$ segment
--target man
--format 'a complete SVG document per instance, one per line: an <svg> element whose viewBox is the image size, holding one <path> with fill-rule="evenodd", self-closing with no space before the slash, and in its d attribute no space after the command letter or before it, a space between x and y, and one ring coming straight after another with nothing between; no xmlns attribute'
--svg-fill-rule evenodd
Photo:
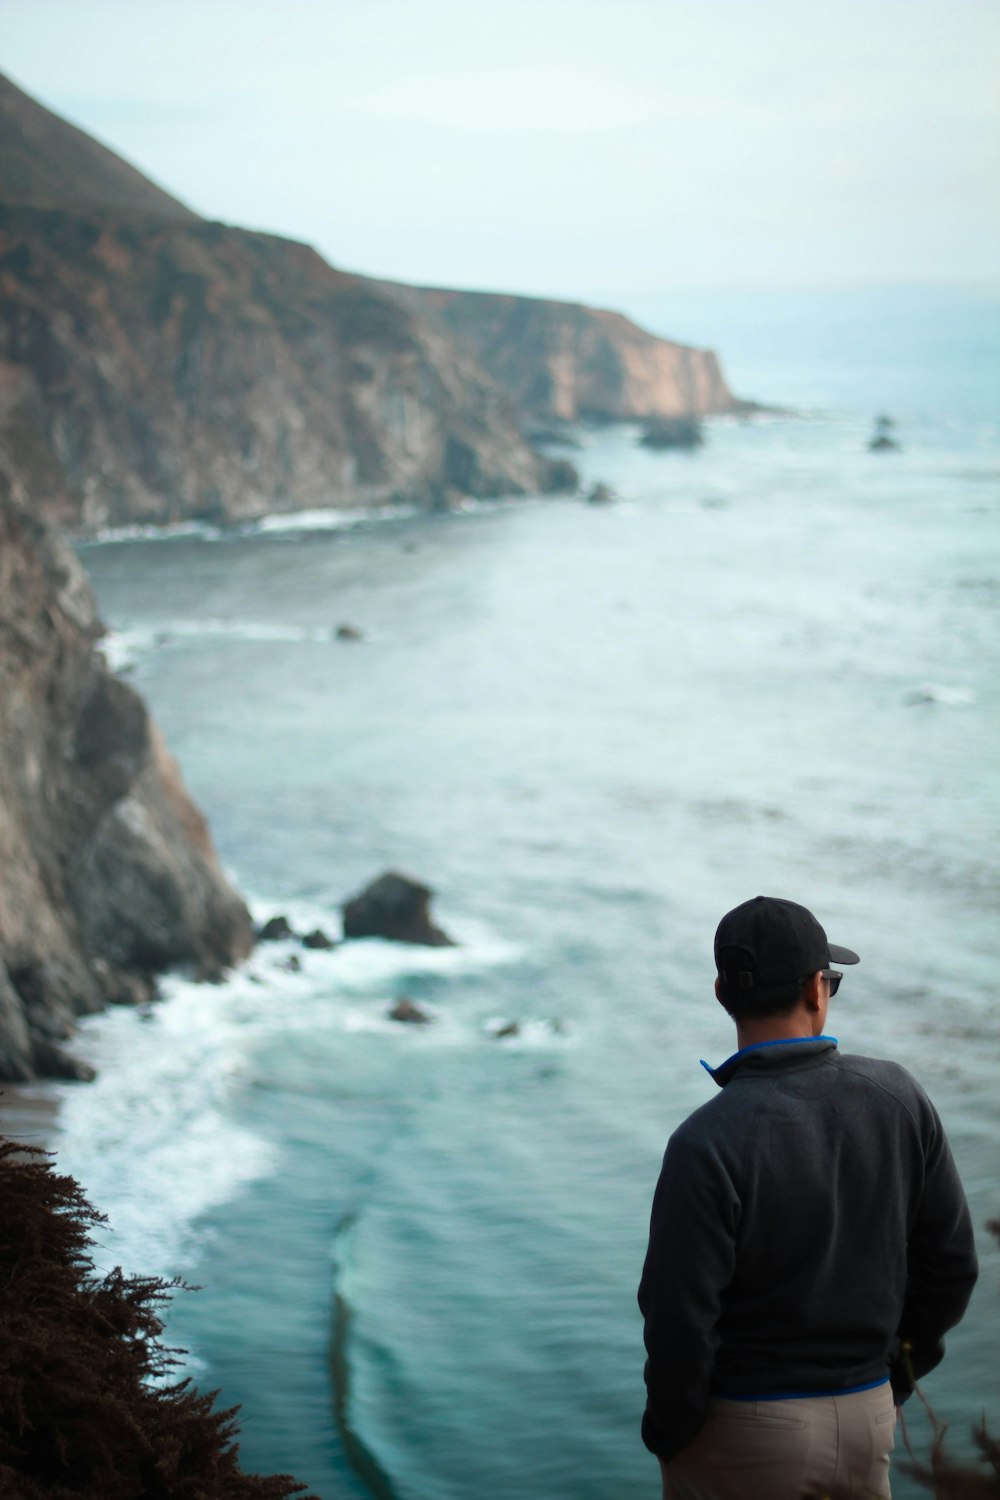
<svg viewBox="0 0 1000 1500"><path fill-rule="evenodd" d="M653 1204L649 1245L638 1298L645 1321L647 1403L642 1438L661 1463L664 1496L671 1500L861 1500L886 1496L896 1405L943 1356L942 1335L962 1318L978 1271L968 1208L938 1116L920 1086L901 1065L838 1052L836 1039L824 1034L828 1004L843 977L830 964L858 964L854 951L831 944L815 916L792 901L758 896L725 915L715 935L716 995L736 1023L738 1051L710 1075L723 1091L681 1124L668 1144Z"/></svg>

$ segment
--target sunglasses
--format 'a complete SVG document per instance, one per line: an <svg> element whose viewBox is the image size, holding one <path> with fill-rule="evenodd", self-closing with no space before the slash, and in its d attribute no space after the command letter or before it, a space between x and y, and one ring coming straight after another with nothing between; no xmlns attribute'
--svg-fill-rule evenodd
<svg viewBox="0 0 1000 1500"><path fill-rule="evenodd" d="M836 995L843 977L842 972L830 969L821 970L823 978L827 980L830 986L830 998Z"/></svg>

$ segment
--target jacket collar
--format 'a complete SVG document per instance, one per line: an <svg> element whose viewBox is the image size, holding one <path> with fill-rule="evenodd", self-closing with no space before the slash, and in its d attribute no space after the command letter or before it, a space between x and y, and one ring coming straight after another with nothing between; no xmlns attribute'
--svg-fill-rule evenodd
<svg viewBox="0 0 1000 1500"><path fill-rule="evenodd" d="M756 1071L775 1068L789 1062L799 1063L837 1047L837 1037L821 1035L814 1037L785 1038L757 1043L741 1049L732 1055L717 1068L713 1068L702 1059L701 1064L720 1088L725 1086L743 1065Z"/></svg>

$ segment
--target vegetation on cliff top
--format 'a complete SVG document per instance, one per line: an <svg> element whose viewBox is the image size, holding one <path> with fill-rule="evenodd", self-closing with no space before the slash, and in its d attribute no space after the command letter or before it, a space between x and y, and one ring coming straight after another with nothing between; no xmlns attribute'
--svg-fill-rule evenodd
<svg viewBox="0 0 1000 1500"><path fill-rule="evenodd" d="M188 1381L169 1382L178 1352L162 1346L160 1309L177 1283L123 1274L119 1267L104 1276L96 1274L90 1248L94 1233L105 1222L71 1177L58 1175L43 1153L0 1139L0 1188L5 1210L0 1222L0 1493L26 1500L207 1500L283 1500L306 1489L291 1477L244 1474L238 1463L236 1409L214 1411L215 1393L199 1394Z"/></svg>

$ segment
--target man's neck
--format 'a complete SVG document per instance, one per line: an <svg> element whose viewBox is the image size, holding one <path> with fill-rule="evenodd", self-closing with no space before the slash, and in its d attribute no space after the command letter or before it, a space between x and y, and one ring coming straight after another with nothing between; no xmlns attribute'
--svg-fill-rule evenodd
<svg viewBox="0 0 1000 1500"><path fill-rule="evenodd" d="M737 1041L739 1049L765 1042L812 1037L820 1033L815 1027L813 1015L800 1007L785 1015L748 1019L737 1024Z"/></svg>

